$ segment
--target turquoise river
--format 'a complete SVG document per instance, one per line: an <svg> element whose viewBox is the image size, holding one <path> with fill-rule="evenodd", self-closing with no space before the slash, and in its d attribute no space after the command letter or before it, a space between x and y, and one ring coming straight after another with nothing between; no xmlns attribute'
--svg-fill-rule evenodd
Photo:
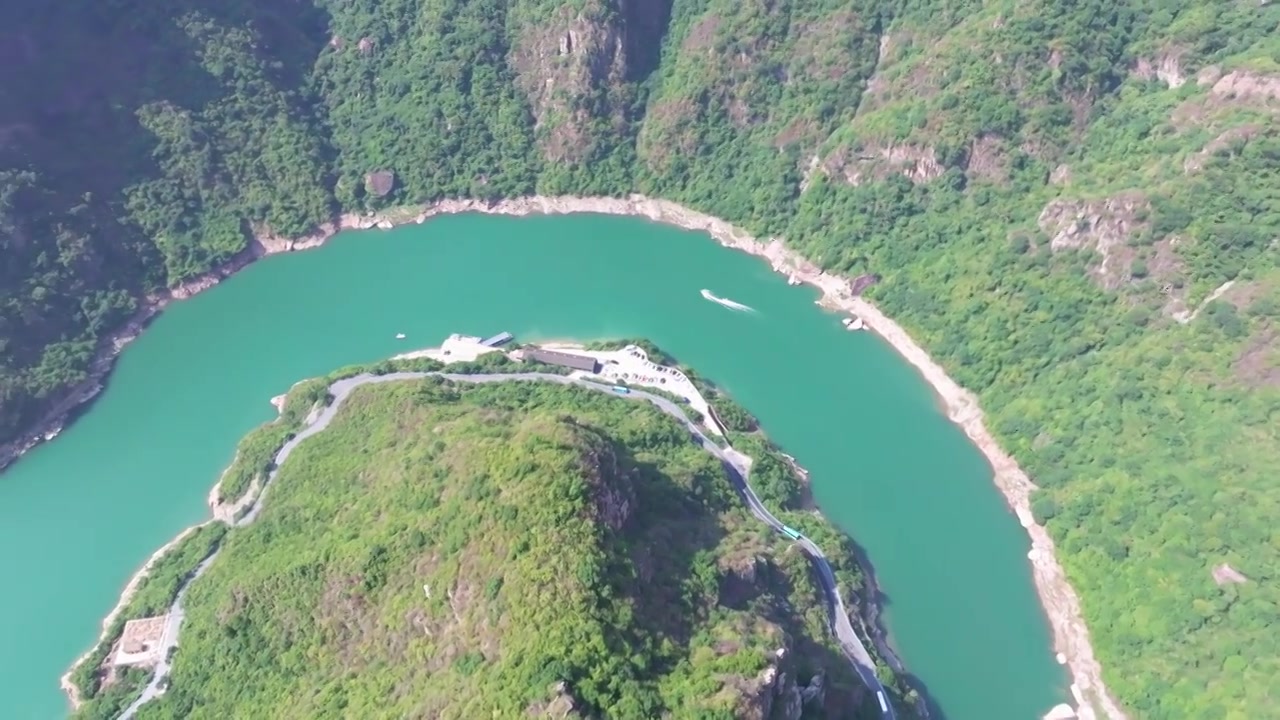
<svg viewBox="0 0 1280 720"><path fill-rule="evenodd" d="M318 250L265 258L206 293L170 307L122 356L100 399L58 438L30 453L0 477L0 574L8 589L0 598L0 708L9 720L49 720L68 712L57 678L94 640L125 582L149 555L181 530L207 517L206 496L244 433L275 415L268 400L302 378L439 342L450 333L485 334L511 330L520 340L646 336L726 389L759 417L770 436L809 470L820 509L865 548L882 587L891 641L949 720L1034 720L1068 697L1066 672L1053 660L1050 633L1031 581L1027 537L997 491L984 458L943 415L929 386L890 347L871 333L844 331L837 317L814 306L815 290L789 286L759 259L720 247L703 235L631 218L585 215L517 218L460 214L390 231L347 232ZM756 312L734 312L699 296L702 288L751 306Z"/></svg>

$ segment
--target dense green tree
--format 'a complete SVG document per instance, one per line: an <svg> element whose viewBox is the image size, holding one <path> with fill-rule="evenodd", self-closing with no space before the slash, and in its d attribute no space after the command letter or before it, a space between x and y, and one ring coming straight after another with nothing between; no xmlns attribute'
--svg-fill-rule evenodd
<svg viewBox="0 0 1280 720"><path fill-rule="evenodd" d="M768 664L802 681L822 671L826 686L825 717L879 717L874 696L852 693L859 681L829 635L823 591L813 580L806 554L748 513L723 469L675 420L654 408L582 388L530 382L457 386L437 378L358 388L324 432L299 445L280 469L258 521L239 529L207 524L164 557L122 614L125 618L162 612L192 571L220 543L219 554L185 595L183 632L166 695L142 706L139 717L236 717L252 713L401 717L423 712L439 718L515 717L555 701L559 682L573 696L579 717L738 717L775 688L757 686ZM108 683L95 670L124 620L73 677L87 701L78 717L114 718L150 678L131 669ZM819 518L787 502L773 507L829 548L841 587L854 599L863 584L851 546ZM762 439L751 448L779 488L799 483ZM904 717L914 715L906 686L883 674ZM292 391L290 401L304 403L317 393L305 386Z"/></svg>
<svg viewBox="0 0 1280 720"><path fill-rule="evenodd" d="M1280 653L1259 637L1280 612L1280 541L1272 528L1280 503L1269 469L1280 465L1280 391L1276 383L1280 153L1274 90L1280 71L1280 5L1200 0L888 0L676 0L648 3L625 0L178 0L168 3L17 0L0 7L0 23L10 31L0 102L0 442L18 439L50 408L91 378L95 352L154 294L211 270L248 249L255 234L298 235L335 215L460 196L490 198L539 192L618 195L637 190L689 204L760 234L777 234L826 270L881 278L866 293L917 337L956 379L979 393L999 438L1043 488L1036 501L1082 600L1107 680L1126 706L1145 717L1250 717L1271 709ZM1250 580L1219 586L1210 571L1226 562ZM366 177L381 170L395 174L388 194L370 193Z"/></svg>

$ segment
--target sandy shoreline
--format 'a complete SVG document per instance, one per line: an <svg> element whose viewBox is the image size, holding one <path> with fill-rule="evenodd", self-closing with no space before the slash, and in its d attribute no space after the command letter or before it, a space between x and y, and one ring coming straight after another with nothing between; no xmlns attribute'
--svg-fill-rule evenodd
<svg viewBox="0 0 1280 720"><path fill-rule="evenodd" d="M1035 485L987 431L976 397L953 381L905 331L871 304L851 293L848 278L827 274L789 249L778 239L760 241L725 221L669 202L633 195L627 198L533 197L490 202L474 200L447 200L416 208L405 208L372 215L346 215L303 238L289 239L267 236L255 239L251 246L223 267L172 290L146 299L137 314L124 328L106 340L87 381L67 394L27 436L0 448L0 470L30 448L57 434L73 410L96 396L116 356L158 312L174 300L185 299L212 287L258 258L268 255L317 247L342 230L392 227L408 223L420 223L438 215L471 212L505 215L592 213L637 216L691 230L708 232L719 244L765 258L776 271L821 290L824 306L856 314L920 372L945 402L949 417L961 427L992 464L996 484L1032 539L1030 556L1037 591L1053 629L1056 650L1067 659L1081 718L1096 717L1089 706L1095 704L1105 717L1121 720L1126 717L1106 691L1081 613L1079 599L1054 555L1054 544L1045 529L1033 521L1028 498ZM147 570L146 565L125 590L128 595ZM113 615L128 599L124 596Z"/></svg>
<svg viewBox="0 0 1280 720"><path fill-rule="evenodd" d="M144 579L148 577L152 569L159 560L190 535L209 521L186 527L171 540L153 553L143 565L130 579L121 593L117 603L102 622L102 629L99 636L87 650L75 660L60 679L60 687L67 694L73 710L79 708L82 703L78 690L71 681L71 676L98 648L106 640L111 626L133 597Z"/></svg>

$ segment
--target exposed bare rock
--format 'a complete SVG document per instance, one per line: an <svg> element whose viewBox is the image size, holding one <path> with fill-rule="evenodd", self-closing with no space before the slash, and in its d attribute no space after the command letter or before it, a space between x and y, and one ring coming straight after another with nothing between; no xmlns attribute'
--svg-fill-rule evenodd
<svg viewBox="0 0 1280 720"><path fill-rule="evenodd" d="M1220 78L1224 75L1224 71L1217 65L1211 65L1204 68L1197 73L1196 80L1198 86L1203 87L1212 85Z"/></svg>
<svg viewBox="0 0 1280 720"><path fill-rule="evenodd" d="M509 52L508 61L517 76L519 86L529 100L544 157L551 161L579 162L591 148L590 126L595 116L588 106L598 88L616 86L622 82L627 65L625 36L615 19L597 0L590 0L581 11L568 4L563 5L545 22L525 25ZM623 123L623 107L612 108L615 122Z"/></svg>
<svg viewBox="0 0 1280 720"><path fill-rule="evenodd" d="M358 43L357 47L361 54L366 55L371 53L375 46L375 41L370 37L362 37Z"/></svg>
<svg viewBox="0 0 1280 720"><path fill-rule="evenodd" d="M1200 151L1187 157L1183 164L1184 172L1189 174L1199 171L1209 159L1216 154L1229 151L1233 148L1246 142L1262 130L1259 126L1251 124L1229 129L1208 142Z"/></svg>
<svg viewBox="0 0 1280 720"><path fill-rule="evenodd" d="M823 707L825 700L825 675L821 672L813 678L808 685L801 690L801 697L804 706L819 708Z"/></svg>
<svg viewBox="0 0 1280 720"><path fill-rule="evenodd" d="M819 169L830 177L839 177L855 187L869 181L884 179L893 174L901 174L916 183L925 183L942 175L945 170L938 161L933 148L890 143L886 145L870 144L859 149L840 148L828 156Z"/></svg>
<svg viewBox="0 0 1280 720"><path fill-rule="evenodd" d="M1137 60L1132 70L1132 75L1145 80L1157 79L1164 83L1170 88L1178 88L1186 82L1186 77L1180 63L1182 52L1172 51L1161 55L1155 58L1141 58Z"/></svg>
<svg viewBox="0 0 1280 720"><path fill-rule="evenodd" d="M591 451L582 459L584 476L591 485L597 513L600 521L613 530L619 530L624 526L635 508L636 498L632 480L621 468L617 457L606 442L591 442Z"/></svg>
<svg viewBox="0 0 1280 720"><path fill-rule="evenodd" d="M1070 183L1072 179L1072 172L1070 167L1066 164L1058 164L1050 174L1049 179L1050 184L1057 185L1066 185Z"/></svg>
<svg viewBox="0 0 1280 720"><path fill-rule="evenodd" d="M761 572L761 558L753 555L745 555L737 557L731 555L722 557L721 568L731 575L737 576L742 582L755 584Z"/></svg>
<svg viewBox="0 0 1280 720"><path fill-rule="evenodd" d="M1280 334L1273 328L1266 328L1250 340L1234 364L1233 372L1236 378L1248 387L1257 388L1269 387L1280 388ZM1215 579L1219 571L1215 568Z"/></svg>
<svg viewBox="0 0 1280 720"><path fill-rule="evenodd" d="M1244 108L1274 118L1280 117L1280 77L1245 71L1235 71L1227 73L1215 66L1209 66L1196 75L1197 84L1209 91L1188 98L1173 109L1169 119L1176 130L1203 129L1219 132L1231 129L1238 119L1237 109Z"/></svg>
<svg viewBox="0 0 1280 720"><path fill-rule="evenodd" d="M778 678L779 689L778 706L774 717L780 720L800 720L803 710L803 701L800 689L788 674L784 673Z"/></svg>
<svg viewBox="0 0 1280 720"><path fill-rule="evenodd" d="M879 39L876 65L876 69L868 79L865 87L863 100L864 104L870 99L883 94L889 85L880 70L888 61L895 46L894 37L887 33L881 35Z"/></svg>
<svg viewBox="0 0 1280 720"><path fill-rule="evenodd" d="M1257 300L1268 295L1268 283L1256 280L1246 280L1239 277L1230 282L1230 287L1224 290L1220 296L1222 300L1235 306L1237 310L1248 312ZM1280 250L1280 238L1273 240L1272 249Z"/></svg>
<svg viewBox="0 0 1280 720"><path fill-rule="evenodd" d="M914 182L921 183L937 178L943 174L944 168L938 163L934 149L930 147L921 148L909 145L891 145L879 149L880 156Z"/></svg>
<svg viewBox="0 0 1280 720"><path fill-rule="evenodd" d="M767 570L767 561L755 555L725 556L720 561L721 578L718 591L720 604L729 607L743 607L760 594L759 578Z"/></svg>
<svg viewBox="0 0 1280 720"><path fill-rule="evenodd" d="M1227 73L1215 66L1210 66L1197 74L1197 84L1208 92L1188 98L1172 110L1170 118L1175 130L1208 129L1219 133L1231 129L1238 116L1236 110L1243 108L1275 118L1280 116L1280 77L1248 71L1239 70Z"/></svg>
<svg viewBox="0 0 1280 720"><path fill-rule="evenodd" d="M382 170L369 173L365 176L365 187L368 192L379 197L386 196L394 188L396 177L393 171L387 170Z"/></svg>
<svg viewBox="0 0 1280 720"><path fill-rule="evenodd" d="M802 179L800 185L800 193L805 192L812 183L814 178L820 169L821 157L815 154L810 157L804 167Z"/></svg>
<svg viewBox="0 0 1280 720"><path fill-rule="evenodd" d="M1212 574L1215 582L1220 586L1231 584L1243 584L1249 579L1226 563L1213 567Z"/></svg>
<svg viewBox="0 0 1280 720"><path fill-rule="evenodd" d="M566 683L562 681L549 686L548 692L551 697L548 701L532 704L525 712L530 716L540 718L549 718L555 720L565 720L585 717L577 710L577 701L570 692Z"/></svg>
<svg viewBox="0 0 1280 720"><path fill-rule="evenodd" d="M736 694L741 698L736 709L735 716L741 720L799 720L805 704L805 692L809 693L808 697L819 706L826 697L821 676L815 678L816 689L813 685L803 689L797 685L792 674L781 668L788 665L789 654L785 648L779 648L774 654L771 663L754 678L726 677L726 684L733 687Z"/></svg>
<svg viewBox="0 0 1280 720"><path fill-rule="evenodd" d="M855 296L861 295L866 289L879 282L880 276L876 274L862 274L850 281L849 286L850 293Z"/></svg>
<svg viewBox="0 0 1280 720"><path fill-rule="evenodd" d="M1058 70L1062 64L1063 58L1062 48L1058 47L1052 47L1046 64L1053 70Z"/></svg>
<svg viewBox="0 0 1280 720"><path fill-rule="evenodd" d="M1219 299L1234 286L1236 281L1232 279L1227 281L1216 288L1197 305L1194 310L1188 309L1186 305L1186 292L1182 293L1178 309L1170 313L1175 320L1183 325L1191 322L1213 302Z"/></svg>
<svg viewBox="0 0 1280 720"><path fill-rule="evenodd" d="M1198 82L1202 85L1207 85L1213 77L1210 91L1213 95L1237 99L1280 101L1280 77L1272 76L1245 70L1236 70L1216 78L1214 73L1202 72Z"/></svg>
<svg viewBox="0 0 1280 720"><path fill-rule="evenodd" d="M1130 266L1136 253L1125 244L1146 224L1145 216L1150 212L1149 202L1139 193L1125 193L1101 200L1088 201L1054 200L1045 207L1038 219L1039 228L1051 237L1050 248L1054 251L1089 249L1096 251L1102 258L1100 264L1090 271L1105 289L1114 290L1130 279Z"/></svg>
<svg viewBox="0 0 1280 720"><path fill-rule="evenodd" d="M1008 178L1009 169L1008 164L1008 155L1005 149L1004 139L998 135L990 134L985 134L972 141L969 150L966 170L970 176L1000 183L1005 182Z"/></svg>
<svg viewBox="0 0 1280 720"><path fill-rule="evenodd" d="M776 664L769 664L755 679L730 678L727 683L732 686L740 699L734 715L742 720L768 720L773 717L775 699L778 693L777 687L781 674Z"/></svg>

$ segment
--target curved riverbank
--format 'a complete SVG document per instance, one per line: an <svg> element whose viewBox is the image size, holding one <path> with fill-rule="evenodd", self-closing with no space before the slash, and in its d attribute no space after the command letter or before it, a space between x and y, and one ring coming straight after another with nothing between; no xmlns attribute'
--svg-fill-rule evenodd
<svg viewBox="0 0 1280 720"><path fill-rule="evenodd" d="M109 639L112 625L131 601L144 580L148 578L156 564L183 541L213 519L186 528L166 544L157 549L131 578L121 592L118 602L103 620L101 632L97 639L82 655L77 658L60 679L60 687L67 695L73 710L79 708L82 703L78 688L71 680L73 674L82 664L88 660L101 645Z"/></svg>
<svg viewBox="0 0 1280 720"><path fill-rule="evenodd" d="M0 449L0 467L60 428L72 410L95 395L115 356L169 302L203 291L263 255L317 247L342 229L387 228L448 213L473 212L508 215L594 213L638 216L692 230L705 231L723 245L766 258L777 271L820 288L828 305L855 313L920 371L947 403L949 414L980 448L995 471L997 485L1030 534L1033 546L1031 557L1037 591L1051 623L1058 651L1065 656L1075 682L1073 689L1078 698L1097 697L1105 714L1115 719L1125 717L1107 696L1079 609L1079 601L1053 554L1053 544L1046 532L1032 521L1029 508L1030 481L986 430L975 398L948 377L905 332L871 305L851 293L848 279L825 273L785 247L781 240L759 241L725 221L665 201L633 196L626 198L535 197L489 203L471 200L453 200L366 216L346 216L299 240L262 237L223 268L161 295L148 298L134 320L106 343L87 382L67 395L36 431L20 442Z"/></svg>
<svg viewBox="0 0 1280 720"><path fill-rule="evenodd" d="M1056 651L1065 659L1073 678L1072 692L1078 704L1077 714L1084 719L1094 718L1096 711L1113 720L1123 720L1127 717L1104 687L1101 666L1094 655L1078 596L1057 559L1054 542L1044 527L1035 522L1030 505L1030 496L1036 486L1010 455L1001 448L986 426L977 397L954 381L905 331L870 303L857 297L835 295L833 305L858 315L921 373L942 399L952 422L960 426L991 464L995 483L1032 539L1032 550L1028 553L1038 594L1053 628ZM824 301L831 301L833 297L824 289Z"/></svg>

